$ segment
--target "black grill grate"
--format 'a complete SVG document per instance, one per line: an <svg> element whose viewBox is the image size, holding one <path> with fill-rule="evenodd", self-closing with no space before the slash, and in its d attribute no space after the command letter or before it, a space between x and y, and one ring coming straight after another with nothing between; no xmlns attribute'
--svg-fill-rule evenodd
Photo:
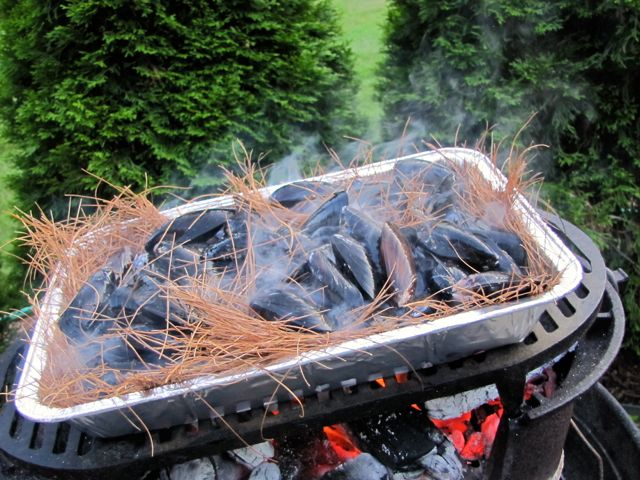
<svg viewBox="0 0 640 480"><path fill-rule="evenodd" d="M619 344L615 332L615 316L610 299L605 302L604 309L598 314L605 294L606 268L598 249L586 235L574 226L553 216L549 219L557 232L579 257L584 270L584 278L578 289L544 311L532 332L523 343L504 347L447 364L435 366L423 365L397 372L395 377L385 379L386 389L375 383L352 385L347 379L340 390L319 392L316 396L304 399L304 417L297 403L279 404L274 415L275 405L265 410L226 415L223 422L219 419L200 421L196 424L111 439L93 438L67 423L43 424L34 423L22 417L11 402L0 404L0 434L4 438L0 448L8 456L34 468L50 472L65 472L65 478L89 478L112 477L120 469L131 479L147 470L241 446L240 437L251 443L309 427L346 421L416 402L447 395L493 383L497 385L506 410L515 411L520 408L526 373L563 352L581 338L601 353ZM0 372L7 386L12 384L25 346L16 341L0 358ZM558 407L544 401L539 409L552 409ZM605 329L608 335L590 334L594 329ZM594 383L589 374L583 391ZM536 409L528 413L535 416Z"/></svg>

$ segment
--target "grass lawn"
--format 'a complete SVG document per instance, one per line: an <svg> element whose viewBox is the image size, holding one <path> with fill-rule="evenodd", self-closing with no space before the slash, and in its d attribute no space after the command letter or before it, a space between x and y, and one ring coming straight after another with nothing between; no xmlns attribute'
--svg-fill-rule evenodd
<svg viewBox="0 0 640 480"><path fill-rule="evenodd" d="M379 122L382 115L381 105L374 99L375 85L377 78L375 70L382 57L383 35L383 26L386 16L386 9L385 0L332 0L341 17L344 37L349 41L354 54L356 75L360 83L360 90L357 98L359 108L369 121L370 131L368 135L364 140L375 142L380 139Z"/></svg>

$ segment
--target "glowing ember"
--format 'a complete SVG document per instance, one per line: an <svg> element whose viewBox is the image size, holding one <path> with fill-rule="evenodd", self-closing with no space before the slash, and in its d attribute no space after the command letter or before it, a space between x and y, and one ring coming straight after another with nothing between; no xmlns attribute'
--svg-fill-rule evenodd
<svg viewBox="0 0 640 480"><path fill-rule="evenodd" d="M503 408L499 399L488 403L472 411L466 412L458 417L444 420L436 419L430 419L451 441L462 458L469 461L478 460L489 455L492 446L494 442Z"/></svg>
<svg viewBox="0 0 640 480"><path fill-rule="evenodd" d="M323 430L332 448L341 461L345 461L358 456L361 452L354 444L345 429L340 425L333 425L331 426L325 426Z"/></svg>

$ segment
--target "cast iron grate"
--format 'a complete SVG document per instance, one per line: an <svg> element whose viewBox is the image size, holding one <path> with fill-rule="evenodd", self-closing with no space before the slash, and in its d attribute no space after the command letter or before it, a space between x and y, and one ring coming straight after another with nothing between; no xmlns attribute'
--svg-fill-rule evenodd
<svg viewBox="0 0 640 480"><path fill-rule="evenodd" d="M175 463L241 446L240 438L251 443L309 427L337 423L392 409L396 407L447 395L493 383L497 385L506 409L519 409L521 402L526 373L564 352L581 338L592 327L614 329L615 315L606 310L599 312L605 293L607 271L599 250L585 234L574 226L556 217L549 217L554 229L572 249L583 265L584 277L579 287L556 304L547 308L532 332L523 343L504 347L439 366L424 365L397 370L395 377L385 378L386 388L380 388L373 377L369 383L356 385L348 379L343 380L341 389L320 391L313 397L303 399L304 417L297 402L268 405L261 411L252 410L225 415L224 419L202 420L195 424L112 439L93 438L65 422L50 424L34 423L21 416L11 401L0 404L0 435L3 439L1 450L7 455L34 468L51 472L65 472L65 478L97 478L102 475L112 477L117 470L126 471L128 477ZM25 348L23 342L15 342L0 358L0 373L5 389L11 389ZM604 346L598 348L607 350L607 338L596 335ZM534 416L537 408L528 413Z"/></svg>

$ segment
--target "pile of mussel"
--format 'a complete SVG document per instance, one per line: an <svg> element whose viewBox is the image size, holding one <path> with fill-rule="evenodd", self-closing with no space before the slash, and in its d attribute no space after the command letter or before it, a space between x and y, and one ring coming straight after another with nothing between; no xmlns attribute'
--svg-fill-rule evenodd
<svg viewBox="0 0 640 480"><path fill-rule="evenodd" d="M465 180L446 164L410 159L397 162L392 171L347 182L299 181L273 190L261 212L239 206L195 211L170 220L151 235L140 253L124 248L88 280L58 321L61 329L70 339L95 338L126 322L127 328L156 333L170 325L188 326L191 320L188 308L162 294L169 283L187 288L196 281L230 291L250 281L246 302L247 310L267 321L279 320L300 331L329 332L348 328L371 306L378 317L422 316L433 312L432 299L443 305L460 305L478 295L490 298L519 285L527 272L528 258L520 236L474 217L460 205L465 193ZM110 365L121 369L138 360L158 362L157 349L144 342L124 341L119 336L108 336ZM158 339L159 344L166 345L167 337Z"/></svg>

